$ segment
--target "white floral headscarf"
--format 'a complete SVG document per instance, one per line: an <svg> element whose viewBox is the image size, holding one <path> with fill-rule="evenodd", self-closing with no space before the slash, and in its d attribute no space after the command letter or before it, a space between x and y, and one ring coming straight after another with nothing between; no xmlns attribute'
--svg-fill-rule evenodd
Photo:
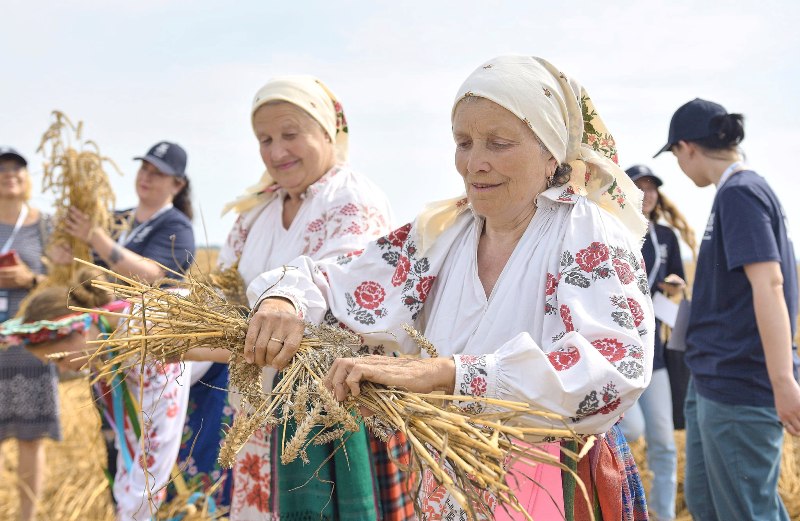
<svg viewBox="0 0 800 521"><path fill-rule="evenodd" d="M303 75L275 77L259 89L254 98L251 110L251 120L258 108L269 102L282 101L290 103L303 110L319 123L334 144L337 163L345 163L348 159L349 149L348 128L342 105L327 86L320 80L312 76ZM240 213L250 209L272 196L272 192L268 189L276 183L266 170L258 183L246 189L244 194L225 206L222 212L223 215L232 209Z"/></svg>
<svg viewBox="0 0 800 521"><path fill-rule="evenodd" d="M575 81L569 78L544 59L530 56L501 56L487 62L476 69L461 86L453 104L453 114L460 101L469 96L486 98L508 110L526 123L559 162L568 164L573 168L570 180L566 185L547 189L541 196L563 201L570 197L585 196L616 217L640 240L644 237L648 224L641 212L642 193L618 165L614 140L602 121L586 91ZM453 222L461 207L456 204L464 197L433 204L426 209L417 221L423 237L423 245L430 245L437 235Z"/></svg>

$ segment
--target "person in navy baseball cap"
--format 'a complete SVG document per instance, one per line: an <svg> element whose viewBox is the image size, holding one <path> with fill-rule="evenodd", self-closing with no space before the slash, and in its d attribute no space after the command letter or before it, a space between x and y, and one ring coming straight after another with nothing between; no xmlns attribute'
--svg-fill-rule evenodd
<svg viewBox="0 0 800 521"><path fill-rule="evenodd" d="M684 406L686 425L686 460L694 463L686 468L684 491L687 506L694 519L764 519L786 521L790 518L777 489L785 433L800 437L800 394L795 339L798 310L798 285L797 262L783 204L766 179L746 163L740 147L745 134L743 114L727 112L721 105L696 98L678 109L671 120L668 145L661 150L670 150L684 174L698 187L715 186L716 190L697 257L689 318L685 335L685 360L691 375ZM736 454L736 464L731 464L729 454Z"/></svg>
<svg viewBox="0 0 800 521"><path fill-rule="evenodd" d="M134 157L135 160L141 160L149 162L161 172L165 174L180 177L186 177L185 170L187 162L187 154L183 148L178 144L166 141L161 141L150 148L146 155Z"/></svg>
<svg viewBox="0 0 800 521"><path fill-rule="evenodd" d="M701 140L712 136L719 132L722 118L728 114L724 107L711 101L696 98L679 107L673 115L670 124L667 142L653 157L670 150L680 141L692 141Z"/></svg>
<svg viewBox="0 0 800 521"><path fill-rule="evenodd" d="M657 176L656 176L650 168L644 165L634 165L625 170L626 173L635 184L638 179L648 178L652 179L656 186L659 187L663 185L662 180Z"/></svg>
<svg viewBox="0 0 800 521"><path fill-rule="evenodd" d="M6 146L0 145L0 160L7 159L13 159L20 163L21 166L26 167L27 163L26 159L16 150L10 146Z"/></svg>

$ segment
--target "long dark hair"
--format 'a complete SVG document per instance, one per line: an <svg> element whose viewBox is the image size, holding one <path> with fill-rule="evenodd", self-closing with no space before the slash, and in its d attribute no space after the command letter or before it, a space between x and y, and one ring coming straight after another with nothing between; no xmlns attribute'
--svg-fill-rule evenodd
<svg viewBox="0 0 800 521"><path fill-rule="evenodd" d="M191 193L190 182L187 176L182 178L185 183L183 187L173 198L173 206L180 211L191 221L193 220L193 210L191 200Z"/></svg>

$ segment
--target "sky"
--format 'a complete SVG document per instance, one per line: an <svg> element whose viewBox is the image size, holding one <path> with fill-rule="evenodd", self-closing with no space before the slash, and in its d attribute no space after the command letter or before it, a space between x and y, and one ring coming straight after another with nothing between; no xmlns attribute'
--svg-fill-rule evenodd
<svg viewBox="0 0 800 521"><path fill-rule="evenodd" d="M350 130L352 167L373 179L389 196L397 225L410 221L427 202L459 195L464 190L454 167L450 117L453 99L460 84L478 65L500 54L529 54L544 57L584 85L617 142L621 167L646 163L665 181L662 191L673 199L698 233L705 227L715 188L697 189L681 172L671 154L651 157L666 141L670 117L680 105L696 97L710 99L745 115L746 136L743 146L749 165L764 176L782 199L792 229L800 229L800 208L794 202L798 166L781 156L800 149L800 32L800 3L787 1L575 1L571 2L471 1L273 1L139 0L135 2L4 0L0 53L6 74L0 84L0 143L14 146L28 158L35 185L40 186L42 157L34 152L55 108L84 123L84 134L120 166L125 175L111 174L119 208L136 206L134 180L138 162L131 160L162 139L178 142L189 152L188 171L194 191L196 237L199 246L223 244L235 217L219 217L222 206L258 180L264 168L250 124L250 103L257 89L273 76L298 73L315 75L325 81L343 103ZM38 194L32 204L47 209L53 196Z"/></svg>

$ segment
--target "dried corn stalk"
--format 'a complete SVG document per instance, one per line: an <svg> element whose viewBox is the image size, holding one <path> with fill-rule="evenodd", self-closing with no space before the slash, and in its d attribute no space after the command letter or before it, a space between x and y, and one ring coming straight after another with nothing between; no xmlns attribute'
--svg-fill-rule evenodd
<svg viewBox="0 0 800 521"><path fill-rule="evenodd" d="M71 205L90 217L91 224L111 232L113 227L113 211L115 204L115 197L105 168L110 165L120 174L119 168L108 157L102 156L96 143L82 138L82 121L75 125L61 112L53 111L54 120L43 136L38 149L45 157L42 185L43 192L51 192L55 198L54 206L56 223L63 222ZM91 260L91 252L87 244L68 234L58 225L50 237L49 244L64 243L71 246L74 257ZM53 266L49 273L48 284L68 285L72 280L74 265L68 266Z"/></svg>
<svg viewBox="0 0 800 521"><path fill-rule="evenodd" d="M101 372L109 373L146 362L146 358L175 360L194 347L224 348L231 352L231 385L242 394L246 413L237 415L220 451L220 464L231 467L236 454L254 431L263 426L296 422L297 428L291 439L282 439L282 461L285 465L298 457L307 462L306 450L312 444L335 442L358 430L361 419L376 436L385 440L397 433L405 434L411 446L409 470L417 474L429 471L472 516L490 514L489 497L497 499L498 506L530 518L519 503L510 484L517 480L530 479L523 473L510 475L508 469L546 464L571 472L560 460L524 440L566 438L577 440L583 448L580 454L564 451L567 457L577 460L589 450L594 439L580 440L559 416L530 408L527 404L486 398L421 394L365 383L359 396L340 404L322 382L335 358L351 356L360 344L359 336L337 328L310 325L298 351L269 396L263 393L260 368L244 361L243 352L247 321L240 308L229 304L210 287L190 277L185 282L189 293L181 295L124 278L109 271L128 285L96 280L95 285L113 290L136 305L131 313L124 315L131 325L126 333L118 332L102 344L94 356L104 355ZM492 412L479 413L453 405L456 401L476 403L490 408ZM522 419L531 415L544 419L551 427L522 427ZM414 331L414 339L432 355L437 354L428 341ZM368 409L372 414L362 418L362 408ZM584 484L575 476L582 489Z"/></svg>

